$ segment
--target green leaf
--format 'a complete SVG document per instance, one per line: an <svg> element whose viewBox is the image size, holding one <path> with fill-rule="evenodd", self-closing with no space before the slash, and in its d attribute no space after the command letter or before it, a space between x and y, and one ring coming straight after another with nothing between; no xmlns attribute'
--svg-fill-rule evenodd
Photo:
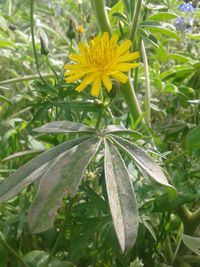
<svg viewBox="0 0 200 267"><path fill-rule="evenodd" d="M116 233L122 252L130 250L134 244L137 236L138 224L138 213L136 200L135 195L130 178L129 174L123 160L120 155L117 149L109 142L105 141L105 158L104 162L105 170L105 175L107 191L109 203L110 208L114 226Z"/></svg>
<svg viewBox="0 0 200 267"><path fill-rule="evenodd" d="M130 135L134 137L136 139L140 139L142 138L142 134L139 133L139 132L127 129L122 125L109 125L104 131L104 133L109 134L117 134L115 135L119 134L119 135L121 134Z"/></svg>
<svg viewBox="0 0 200 267"><path fill-rule="evenodd" d="M45 151L46 150L42 148L40 149L25 150L23 151L17 152L3 159L3 161L5 161L13 159L19 157L23 157L31 154L40 153Z"/></svg>
<svg viewBox="0 0 200 267"><path fill-rule="evenodd" d="M149 26L145 26L145 29L149 30L152 33L160 33L168 36L172 38L174 38L178 40L180 40L180 39L179 35L175 32L171 30L165 28L161 26L155 26L147 25Z"/></svg>
<svg viewBox="0 0 200 267"><path fill-rule="evenodd" d="M29 211L28 219L31 231L36 233L44 231L52 227L55 217L57 210L62 203L63 197L68 193L73 197L76 193L81 180L84 174L85 170L89 163L92 157L96 152L101 142L97 137L95 138L91 138L74 147L58 156L56 160L49 170L43 175L39 188L39 190L31 207Z"/></svg>
<svg viewBox="0 0 200 267"><path fill-rule="evenodd" d="M34 131L44 133L95 133L95 130L83 124L75 122L67 121L55 121L46 124L39 128L35 128Z"/></svg>
<svg viewBox="0 0 200 267"><path fill-rule="evenodd" d="M191 38L189 39L200 40L200 34L187 34L187 37Z"/></svg>
<svg viewBox="0 0 200 267"><path fill-rule="evenodd" d="M133 159L135 163L139 166L152 178L157 182L168 187L173 188L173 190L175 190L168 182L168 181L164 173L161 168L154 160L154 159L149 156L143 149L132 143L122 138L118 137L114 137L113 140Z"/></svg>
<svg viewBox="0 0 200 267"><path fill-rule="evenodd" d="M200 237L194 237L183 234L182 235L182 239L184 243L189 249L195 253L200 256Z"/></svg>
<svg viewBox="0 0 200 267"><path fill-rule="evenodd" d="M84 137L82 138L74 139L54 147L31 160L21 167L13 174L4 180L4 182L0 184L0 203L1 203L16 195L23 189L29 185L31 183L43 175L46 170L47 172L47 170L49 166L49 162L57 157L57 156L65 151L70 149L80 143L88 139L88 138Z"/></svg>
<svg viewBox="0 0 200 267"><path fill-rule="evenodd" d="M148 19L151 20L155 20L161 22L159 21L164 21L177 18L178 16L176 14L167 12L160 12L149 16Z"/></svg>
<svg viewBox="0 0 200 267"><path fill-rule="evenodd" d="M200 148L200 125L199 125L193 129L187 134L186 139L186 145L189 151L192 152L195 150Z"/></svg>

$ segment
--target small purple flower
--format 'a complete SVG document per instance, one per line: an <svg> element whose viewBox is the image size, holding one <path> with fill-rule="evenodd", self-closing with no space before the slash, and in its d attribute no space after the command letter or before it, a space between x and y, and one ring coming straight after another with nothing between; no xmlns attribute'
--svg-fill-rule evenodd
<svg viewBox="0 0 200 267"><path fill-rule="evenodd" d="M184 31L185 27L185 23L184 18L180 16L180 17L177 18L176 22L176 26L177 30L182 31Z"/></svg>
<svg viewBox="0 0 200 267"><path fill-rule="evenodd" d="M192 5L191 3L185 3L181 5L177 8L181 11L184 12L194 12L195 10Z"/></svg>

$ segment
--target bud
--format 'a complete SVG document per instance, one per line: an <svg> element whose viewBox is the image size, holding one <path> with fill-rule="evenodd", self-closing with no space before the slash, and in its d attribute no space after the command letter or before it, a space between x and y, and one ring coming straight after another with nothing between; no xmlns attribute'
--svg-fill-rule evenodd
<svg viewBox="0 0 200 267"><path fill-rule="evenodd" d="M41 54L47 56L49 53L48 44L46 39L42 37L44 36L40 35L40 40L41 50Z"/></svg>
<svg viewBox="0 0 200 267"><path fill-rule="evenodd" d="M74 39L76 36L74 29L74 24L72 20L70 20L69 27L67 33L67 37L71 39Z"/></svg>

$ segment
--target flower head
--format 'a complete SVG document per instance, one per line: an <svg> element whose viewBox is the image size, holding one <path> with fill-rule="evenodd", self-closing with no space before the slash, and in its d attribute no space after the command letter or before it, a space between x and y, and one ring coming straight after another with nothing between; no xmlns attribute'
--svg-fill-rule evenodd
<svg viewBox="0 0 200 267"><path fill-rule="evenodd" d="M72 54L69 58L77 63L73 64L67 64L63 67L66 69L65 78L66 82L73 82L77 80L82 79L81 83L77 86L75 90L79 92L83 90L90 84L92 84L91 93L94 96L98 96L101 88L102 83L109 93L112 88L112 82L111 78L115 79L122 83L126 83L129 77L123 72L128 72L132 68L138 67L139 63L129 63L129 61L136 59L140 56L138 52L130 53L129 50L132 44L130 40L123 41L125 42L118 46L118 36L114 35L109 39L109 35L106 31L102 36L98 36L91 40L88 45L83 43L82 42L78 44L80 50L80 54Z"/></svg>
<svg viewBox="0 0 200 267"><path fill-rule="evenodd" d="M80 25L75 28L77 33L80 34L82 34L84 32L84 28L83 25Z"/></svg>
<svg viewBox="0 0 200 267"><path fill-rule="evenodd" d="M191 3L185 3L181 5L177 8L181 11L184 12L194 12L195 10L192 5Z"/></svg>

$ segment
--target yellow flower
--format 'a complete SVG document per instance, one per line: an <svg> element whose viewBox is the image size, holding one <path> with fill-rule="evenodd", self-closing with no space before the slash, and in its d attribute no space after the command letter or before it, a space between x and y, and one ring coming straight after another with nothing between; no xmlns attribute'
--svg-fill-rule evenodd
<svg viewBox="0 0 200 267"><path fill-rule="evenodd" d="M82 25L78 25L80 26L76 27L76 31L78 34L82 34L84 31L84 27Z"/></svg>
<svg viewBox="0 0 200 267"><path fill-rule="evenodd" d="M130 53L129 50L132 44L131 40L126 40L120 45L118 45L118 36L114 35L109 39L109 35L106 31L102 36L98 36L91 40L88 45L81 42L78 45L81 53L70 55L70 59L76 62L75 64L66 64L64 67L66 71L65 76L65 82L71 83L77 80L82 79L81 83L76 87L76 91L80 92L86 88L90 84L92 84L91 93L94 96L98 96L101 88L102 82L109 93L112 88L112 82L111 78L115 79L122 83L126 83L129 77L123 72L128 72L132 68L138 67L139 63L127 63L130 61L139 58L139 52Z"/></svg>

